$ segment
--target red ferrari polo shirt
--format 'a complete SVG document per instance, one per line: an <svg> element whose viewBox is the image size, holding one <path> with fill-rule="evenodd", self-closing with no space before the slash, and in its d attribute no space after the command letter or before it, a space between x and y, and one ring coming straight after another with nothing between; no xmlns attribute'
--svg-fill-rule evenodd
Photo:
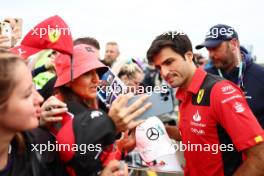
<svg viewBox="0 0 264 176"><path fill-rule="evenodd" d="M177 91L176 98L180 101L179 112L180 114L179 127L182 137L182 148L186 161L185 176L215 176L232 175L242 162L242 153L241 151L251 147L263 141L264 136L264 132L251 111L243 95L243 92L234 84L217 76L207 73L201 69L197 69L187 90L180 89Z"/></svg>

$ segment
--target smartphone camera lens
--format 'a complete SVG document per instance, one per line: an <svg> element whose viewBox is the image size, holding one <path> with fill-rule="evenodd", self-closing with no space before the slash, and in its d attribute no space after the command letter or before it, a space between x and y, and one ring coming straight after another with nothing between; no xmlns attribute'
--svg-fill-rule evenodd
<svg viewBox="0 0 264 176"><path fill-rule="evenodd" d="M169 98L166 96L162 99L165 101L168 101Z"/></svg>
<svg viewBox="0 0 264 176"><path fill-rule="evenodd" d="M166 90L166 92L162 92L160 93L162 97L167 96L170 94L169 90Z"/></svg>

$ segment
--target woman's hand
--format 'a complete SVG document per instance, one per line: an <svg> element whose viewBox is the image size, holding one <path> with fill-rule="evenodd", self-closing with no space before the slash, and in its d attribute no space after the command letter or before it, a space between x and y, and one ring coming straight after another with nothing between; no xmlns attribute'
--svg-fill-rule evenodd
<svg viewBox="0 0 264 176"><path fill-rule="evenodd" d="M54 96L52 96L44 102L41 108L40 125L40 126L44 126L50 123L53 123L58 122L62 120L62 117L59 115L61 114L68 111L67 106L67 105L58 99Z"/></svg>
<svg viewBox="0 0 264 176"><path fill-rule="evenodd" d="M136 146L136 140L135 133L135 129L130 130L132 131L128 131L124 132L124 134L122 138L116 141L116 143L120 151L124 151L129 152L133 150Z"/></svg>
<svg viewBox="0 0 264 176"><path fill-rule="evenodd" d="M151 103L146 103L143 107L142 104L143 104L145 100L147 100L149 96L145 95L142 96L132 104L129 106L127 106L128 100L134 96L132 93L130 93L123 95L119 95L116 99L112 104L111 106L108 114L115 124L117 131L120 132L124 131L128 129L132 129L134 128L141 123L143 122L139 121L133 121L133 119L137 117L147 110L151 105Z"/></svg>
<svg viewBox="0 0 264 176"><path fill-rule="evenodd" d="M127 165L123 162L122 161L120 162L116 160L112 160L104 169L100 175L101 176L128 176L128 169Z"/></svg>
<svg viewBox="0 0 264 176"><path fill-rule="evenodd" d="M19 20L14 18L9 17L7 18L6 18L3 20L7 22L11 25L12 29L12 38L11 43L12 41L11 47L14 47L19 40L21 39L22 35L22 28L21 30L22 25L22 21L18 22L20 21L16 21ZM21 23L19 26L18 23Z"/></svg>
<svg viewBox="0 0 264 176"><path fill-rule="evenodd" d="M5 49L9 49L10 47L11 46L7 46L6 43L7 42L10 40L7 36L4 36L0 34L0 48Z"/></svg>

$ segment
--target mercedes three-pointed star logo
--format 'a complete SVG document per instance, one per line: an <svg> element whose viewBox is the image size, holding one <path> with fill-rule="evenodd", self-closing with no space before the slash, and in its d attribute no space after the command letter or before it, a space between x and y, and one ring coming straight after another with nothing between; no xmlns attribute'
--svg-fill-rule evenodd
<svg viewBox="0 0 264 176"><path fill-rule="evenodd" d="M153 127L151 127L147 130L146 135L149 140L157 140L159 137L159 133L157 129Z"/></svg>

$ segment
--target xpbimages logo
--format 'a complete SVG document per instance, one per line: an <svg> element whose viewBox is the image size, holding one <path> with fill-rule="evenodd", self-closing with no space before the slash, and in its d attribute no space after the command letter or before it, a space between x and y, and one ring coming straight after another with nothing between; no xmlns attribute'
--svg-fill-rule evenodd
<svg viewBox="0 0 264 176"><path fill-rule="evenodd" d="M228 38L233 36L234 34L234 28L230 27L226 28L227 27L213 27L215 28L211 28L206 34L206 39L210 39L208 38L215 39L221 37L219 36L224 36Z"/></svg>
<svg viewBox="0 0 264 176"><path fill-rule="evenodd" d="M126 88L125 89L118 85L106 86L101 86L101 85L97 87L97 90L100 92L104 92L107 98L113 94L117 95L122 94L132 93L135 95L141 94L145 93L150 96L154 93L158 94L162 93L166 93L168 91L168 87L167 85L157 86L151 87L153 86L126 86Z"/></svg>
<svg viewBox="0 0 264 176"><path fill-rule="evenodd" d="M204 152L209 152L213 154L218 154L220 152L231 152L235 150L235 149L233 144L200 144L192 143L189 141L186 142L188 143L182 143L182 141L178 142L180 143L173 144L174 147L176 151L183 151L183 152L187 151Z"/></svg>
<svg viewBox="0 0 264 176"><path fill-rule="evenodd" d="M85 154L88 152L101 152L102 150L101 144L59 144L56 140L55 144L48 141L48 143L46 144L31 144L31 151L34 152L38 152L41 154L46 151L50 152L55 151L67 151L78 152L81 154Z"/></svg>
<svg viewBox="0 0 264 176"><path fill-rule="evenodd" d="M186 35L186 34L182 29L178 29L178 30L171 31L167 31L162 34L162 35L166 35L171 36L172 40L175 36L180 35Z"/></svg>
<svg viewBox="0 0 264 176"><path fill-rule="evenodd" d="M42 37L48 35L51 40L55 40L59 38L62 35L66 35L70 36L71 34L70 28L66 28L58 27L58 25L55 25L55 27L51 27L49 24L47 27L35 28L32 29L32 31L31 35L35 35L41 37L39 38L44 38Z"/></svg>

